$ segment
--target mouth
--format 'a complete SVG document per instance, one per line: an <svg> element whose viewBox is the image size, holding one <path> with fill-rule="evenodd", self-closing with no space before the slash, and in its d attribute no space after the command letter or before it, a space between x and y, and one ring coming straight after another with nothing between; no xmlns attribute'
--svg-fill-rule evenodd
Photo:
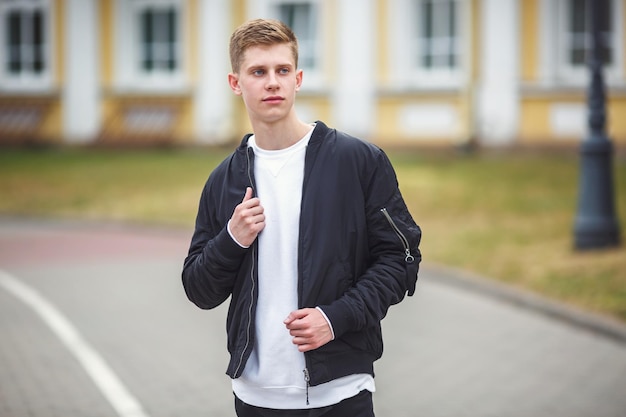
<svg viewBox="0 0 626 417"><path fill-rule="evenodd" d="M285 99L283 97L279 96L269 96L271 97L267 97L262 100L263 102L272 103L276 103L281 102Z"/></svg>

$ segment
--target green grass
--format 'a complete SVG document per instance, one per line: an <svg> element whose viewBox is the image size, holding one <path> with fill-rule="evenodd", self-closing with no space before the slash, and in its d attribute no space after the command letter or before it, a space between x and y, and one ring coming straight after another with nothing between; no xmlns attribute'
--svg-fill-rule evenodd
<svg viewBox="0 0 626 417"><path fill-rule="evenodd" d="M9 196L0 200L0 213L63 217L73 217L97 219L129 220L152 223L156 222L187 226L193 224L200 189L213 167L226 155L226 151L174 151L152 150L147 151L87 150L72 149L56 151L3 151L0 155L0 195Z"/></svg>
<svg viewBox="0 0 626 417"><path fill-rule="evenodd" d="M626 250L624 245L617 249L583 252L573 250L573 228L578 190L578 155L571 153L542 155L536 154L498 154L453 155L390 152L407 204L423 230L422 250L425 260L461 268L626 321ZM150 150L132 151L94 149L0 150L0 214L90 219L124 220L173 225L192 229L200 191L211 169L231 150L207 149ZM615 194L622 239L626 239L626 160L621 158L614 163Z"/></svg>

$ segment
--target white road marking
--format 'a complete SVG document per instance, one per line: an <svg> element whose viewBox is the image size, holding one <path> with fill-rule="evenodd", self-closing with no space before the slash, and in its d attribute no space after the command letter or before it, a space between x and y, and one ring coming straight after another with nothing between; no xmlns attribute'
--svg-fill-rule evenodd
<svg viewBox="0 0 626 417"><path fill-rule="evenodd" d="M0 284L9 292L32 308L60 339L81 364L97 386L116 411L120 417L149 417L135 397L133 397L125 386L94 348L89 345L65 316L35 290L4 271L0 269Z"/></svg>

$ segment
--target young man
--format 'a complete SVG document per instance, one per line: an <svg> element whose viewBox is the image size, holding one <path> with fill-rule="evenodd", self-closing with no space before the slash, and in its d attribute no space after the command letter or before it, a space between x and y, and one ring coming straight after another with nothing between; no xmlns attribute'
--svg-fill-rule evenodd
<svg viewBox="0 0 626 417"><path fill-rule="evenodd" d="M227 76L232 91L243 98L254 134L245 136L240 146L212 172L202 192L195 230L181 276L188 298L199 307L210 310L231 297L227 321L227 345L231 358L226 372L232 380L237 416L373 416L373 362L382 356L381 322L389 307L414 292L421 255L418 247L421 235L400 194L395 173L386 155L377 147L330 128L320 121L310 125L298 119L293 105L304 75L297 67L299 46L293 32L279 21L255 19L239 27L231 37L230 50L232 73Z"/></svg>

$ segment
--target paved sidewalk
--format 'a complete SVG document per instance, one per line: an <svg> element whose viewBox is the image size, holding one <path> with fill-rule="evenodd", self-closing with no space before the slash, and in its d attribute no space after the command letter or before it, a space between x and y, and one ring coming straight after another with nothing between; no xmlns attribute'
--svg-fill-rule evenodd
<svg viewBox="0 0 626 417"><path fill-rule="evenodd" d="M375 404L378 417L441 416L486 416L623 417L626 413L626 345L623 325L472 277L460 271L424 266L415 296L392 308L383 323L385 354L377 364ZM87 342L97 351L142 406L147 416L234 416L229 381L224 372L226 364L225 339L225 305L213 311L201 311L186 300L180 282L180 271L190 235L186 232L132 226L0 219L0 270L38 291L75 326ZM70 351L29 307L0 286L0 417L51 416L78 417L119 416Z"/></svg>

